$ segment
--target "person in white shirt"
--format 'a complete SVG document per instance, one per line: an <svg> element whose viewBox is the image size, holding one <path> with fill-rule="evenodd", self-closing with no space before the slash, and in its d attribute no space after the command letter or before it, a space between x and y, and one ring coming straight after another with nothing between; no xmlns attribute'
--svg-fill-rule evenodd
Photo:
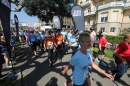
<svg viewBox="0 0 130 86"><path fill-rule="evenodd" d="M93 29L90 35L91 36L91 40L92 48L94 43L95 43L96 39L96 30Z"/></svg>

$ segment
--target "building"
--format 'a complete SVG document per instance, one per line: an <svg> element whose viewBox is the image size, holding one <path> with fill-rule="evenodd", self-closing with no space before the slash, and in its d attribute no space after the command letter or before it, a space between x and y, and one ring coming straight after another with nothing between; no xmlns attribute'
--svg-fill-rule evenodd
<svg viewBox="0 0 130 86"><path fill-rule="evenodd" d="M72 18L70 18L64 17L63 20L63 27L68 28L69 28L73 29L74 27L73 28L73 23Z"/></svg>
<svg viewBox="0 0 130 86"><path fill-rule="evenodd" d="M94 0L78 0L77 4L83 8L85 20L85 29L89 30L92 29L96 29L98 33L99 30L101 30L108 33L108 35L116 35L120 34L121 30L125 28L126 28L130 29L130 0L98 0L98 2L94 2Z"/></svg>
<svg viewBox="0 0 130 86"><path fill-rule="evenodd" d="M66 28L73 28L73 23L72 18L64 17L63 20L63 27ZM39 20L39 23L41 23L40 27L41 26L45 26L47 23L49 26L53 26L51 27L56 28L53 22L51 21L47 22L49 23L43 22Z"/></svg>

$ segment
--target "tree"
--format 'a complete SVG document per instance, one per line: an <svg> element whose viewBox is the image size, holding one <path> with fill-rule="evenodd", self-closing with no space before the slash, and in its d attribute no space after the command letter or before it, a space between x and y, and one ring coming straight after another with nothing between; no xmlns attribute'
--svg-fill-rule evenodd
<svg viewBox="0 0 130 86"><path fill-rule="evenodd" d="M63 17L71 17L70 8L70 3L74 2L72 1L74 0L24 0L25 4L24 9L26 13L30 16L36 16L42 21L49 22L49 20L52 21L54 15L55 17L55 15L59 16L59 17L61 21L61 26L62 24L63 20L62 22Z"/></svg>
<svg viewBox="0 0 130 86"><path fill-rule="evenodd" d="M11 11L16 12L20 12L22 8L23 8L25 3L24 4L24 0L20 1L22 0L11 0L9 1L17 6L17 8L11 8Z"/></svg>

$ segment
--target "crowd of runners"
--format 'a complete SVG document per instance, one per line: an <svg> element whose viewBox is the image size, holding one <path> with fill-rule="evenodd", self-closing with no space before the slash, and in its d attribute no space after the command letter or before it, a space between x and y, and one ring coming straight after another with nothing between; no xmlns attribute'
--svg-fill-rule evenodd
<svg viewBox="0 0 130 86"><path fill-rule="evenodd" d="M28 30L20 31L19 34L19 41L22 42L23 42L29 45L32 51L32 56L33 54L36 58L38 56L37 53L39 51L46 52L48 53L49 65L52 69L54 62L53 56L54 58L54 51L58 51L55 54L60 54L62 53L63 55L67 54L68 50L68 49L72 49L72 55L71 59L69 63L64 69L64 70L60 72L64 75L67 71L68 69L72 68L73 70L72 77L73 77L72 81L73 81L74 86L84 86L84 83L87 78L89 85L90 86L92 86L91 73L93 68L105 75L107 77L114 81L114 83L118 86L124 86L120 83L120 79L126 72L128 68L128 64L130 61L130 34L126 34L124 37L124 42L121 42L117 47L114 52L115 62L117 66L117 68L116 70L112 70L112 76L101 69L94 63L95 61L100 62L101 62L102 66L108 67L107 66L106 62L104 62L104 58L105 54L104 51L106 47L107 43L111 45L108 41L106 37L107 35L107 33L103 32L99 32L98 37L96 34L96 30L86 31L79 32L78 30L73 29L69 29L61 28L63 29L51 30L47 30L43 31L39 30L38 31L34 30ZM6 41L3 33L1 31L0 40L0 51L1 53L4 57L6 65L7 68L11 68L13 66L9 64L10 57L9 56L8 50L6 45ZM10 43L11 47L10 47L12 52L16 51L15 50L15 44L16 38L17 36L15 32L12 32L11 34L11 38ZM98 38L98 47L99 51L97 56L96 58L93 58L93 56L91 52L94 44L97 40ZM68 83L66 81L65 86L67 86ZM99 57L98 55L101 55L101 58L97 58ZM62 58L60 57L59 58L62 62Z"/></svg>

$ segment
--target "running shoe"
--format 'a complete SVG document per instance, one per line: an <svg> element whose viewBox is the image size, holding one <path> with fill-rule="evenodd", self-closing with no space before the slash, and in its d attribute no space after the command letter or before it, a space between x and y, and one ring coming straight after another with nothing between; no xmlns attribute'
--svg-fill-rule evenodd
<svg viewBox="0 0 130 86"><path fill-rule="evenodd" d="M101 63L101 64L106 67L108 65L104 62Z"/></svg>
<svg viewBox="0 0 130 86"><path fill-rule="evenodd" d="M123 86L120 82L116 81L112 81L118 86Z"/></svg>
<svg viewBox="0 0 130 86"><path fill-rule="evenodd" d="M66 82L65 81L64 86L68 86L68 82Z"/></svg>
<svg viewBox="0 0 130 86"><path fill-rule="evenodd" d="M101 61L97 58L94 60L99 63Z"/></svg>

